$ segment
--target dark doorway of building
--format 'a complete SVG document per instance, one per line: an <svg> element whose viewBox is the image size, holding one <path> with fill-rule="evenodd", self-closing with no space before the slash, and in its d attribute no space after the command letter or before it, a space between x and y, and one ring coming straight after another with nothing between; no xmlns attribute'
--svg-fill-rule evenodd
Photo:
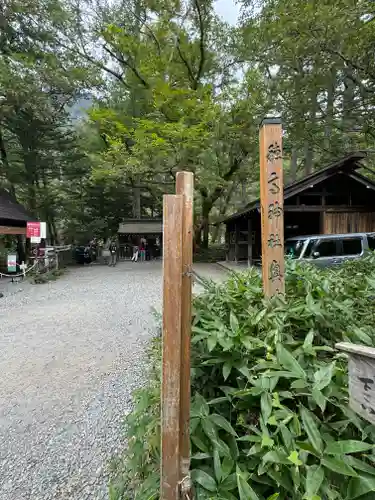
<svg viewBox="0 0 375 500"><path fill-rule="evenodd" d="M285 212L285 239L290 237L302 235L310 235L319 234L321 231L321 212Z"/></svg>

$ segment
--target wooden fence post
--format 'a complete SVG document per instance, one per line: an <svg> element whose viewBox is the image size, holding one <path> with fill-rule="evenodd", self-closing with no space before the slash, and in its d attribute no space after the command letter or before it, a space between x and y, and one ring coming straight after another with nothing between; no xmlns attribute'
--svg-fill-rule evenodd
<svg viewBox="0 0 375 500"><path fill-rule="evenodd" d="M284 260L284 202L283 187L282 130L281 120L277 118L267 118L261 123L260 134L260 177L261 211L262 253L262 272L264 293L267 298L276 295L285 293Z"/></svg>
<svg viewBox="0 0 375 500"><path fill-rule="evenodd" d="M189 470L190 470L190 399L191 395L190 384L190 349L191 335L192 305L192 275L193 253L193 207L194 185L194 175L190 172L178 172L176 179L176 193L183 196L182 239L182 286L181 293L182 297L181 320L181 385L180 424L180 465L181 495L184 500L186 493L190 494L191 486Z"/></svg>
<svg viewBox="0 0 375 500"><path fill-rule="evenodd" d="M179 500L180 468L180 417L181 371L181 320L182 296L181 292L182 282L182 232L183 210L183 195L165 195L163 206L163 351L162 374L161 415L161 500Z"/></svg>

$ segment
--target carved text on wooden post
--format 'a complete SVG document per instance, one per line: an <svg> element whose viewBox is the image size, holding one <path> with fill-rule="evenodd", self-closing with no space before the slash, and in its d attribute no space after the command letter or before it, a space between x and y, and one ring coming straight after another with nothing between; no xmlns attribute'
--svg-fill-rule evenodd
<svg viewBox="0 0 375 500"><path fill-rule="evenodd" d="M280 120L272 118L263 120L260 131L260 180L261 202L262 246L262 271L264 292L267 297L285 293L284 275L285 271L284 260L284 226L282 148L282 128Z"/></svg>

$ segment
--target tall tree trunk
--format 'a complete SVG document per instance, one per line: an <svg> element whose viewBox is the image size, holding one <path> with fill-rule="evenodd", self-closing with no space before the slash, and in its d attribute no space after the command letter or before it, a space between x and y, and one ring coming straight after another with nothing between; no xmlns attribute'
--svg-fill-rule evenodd
<svg viewBox="0 0 375 500"><path fill-rule="evenodd" d="M141 219L141 191L139 187L134 187L133 190L133 217L137 219ZM139 176L137 176L136 179L136 183L139 184Z"/></svg>
<svg viewBox="0 0 375 500"><path fill-rule="evenodd" d="M209 216L212 209L217 200L222 196L225 190L225 184L220 184L209 194L207 189L204 185L199 189L202 199L202 212L200 230L202 233L202 247L207 249L209 240ZM223 175L223 180L227 183L231 181L240 168L242 163L242 159L235 155L232 160L230 168L227 173Z"/></svg>
<svg viewBox="0 0 375 500"><path fill-rule="evenodd" d="M196 243L199 246L205 249L209 248L208 247L209 239L209 215L212 209L213 205L212 201L209 197L205 197L202 193L202 211L199 225L198 225L195 233Z"/></svg>
<svg viewBox="0 0 375 500"><path fill-rule="evenodd" d="M141 24L140 20L142 9L142 3L140 0L136 0L134 5L134 9L135 15L133 20L133 24L130 29L131 32L134 37L140 38ZM133 89L131 92L131 102L132 116L135 118L139 118L141 115L141 99L139 99L139 92L143 92L143 90ZM141 189L138 187L133 187L133 217L137 219L141 219ZM139 186L141 179L141 175L135 175L135 185ZM133 63L137 66L137 60Z"/></svg>
<svg viewBox="0 0 375 500"><path fill-rule="evenodd" d="M26 262L26 250L25 246L24 237L21 235L17 235L17 251L18 255L19 263Z"/></svg>
<svg viewBox="0 0 375 500"><path fill-rule="evenodd" d="M220 218L224 216L231 199L234 189L234 183L232 183L231 186L228 191L225 198L221 204L219 212L219 216ZM212 244L216 242L220 232L220 226L218 223L214 228L212 232L212 240L211 238Z"/></svg>
<svg viewBox="0 0 375 500"><path fill-rule="evenodd" d="M207 249L209 244L209 216L210 210L208 209L204 209L202 215L202 248Z"/></svg>
<svg viewBox="0 0 375 500"><path fill-rule="evenodd" d="M241 202L244 204L246 204L246 195L247 197L246 190L246 182L244 181L242 181L241 186L241 198L242 198Z"/></svg>
<svg viewBox="0 0 375 500"><path fill-rule="evenodd" d="M290 177L292 182L294 182L296 180L297 176L297 168L298 156L298 152L296 148L293 148L292 150L290 164Z"/></svg>
<svg viewBox="0 0 375 500"><path fill-rule="evenodd" d="M324 136L325 134L325 149L330 152L331 148L331 139L333 127L334 115L334 101L336 86L336 69L332 68L329 74L330 75L330 79L327 86L327 106Z"/></svg>
<svg viewBox="0 0 375 500"><path fill-rule="evenodd" d="M45 170L42 168L41 177L43 185L44 194L43 199L43 206L44 218L47 225L48 232L47 233L51 244L54 245L56 241L56 230L54 220L54 212L51 206L50 201L48 190L48 183Z"/></svg>
<svg viewBox="0 0 375 500"><path fill-rule="evenodd" d="M352 71L350 68L345 68L344 73L344 81L343 104L343 114L342 119L343 125L343 129L345 136L345 145L346 149L352 149L352 140L354 129L355 122L354 111L354 107L355 91L353 79L352 77L351 79Z"/></svg>
<svg viewBox="0 0 375 500"><path fill-rule="evenodd" d="M313 159L313 153L309 140L305 141L304 154L304 171L306 176L311 174L312 173Z"/></svg>
<svg viewBox="0 0 375 500"><path fill-rule="evenodd" d="M53 217L49 216L47 219L47 225L49 237L51 245L55 245L58 241L57 236L57 232L55 222Z"/></svg>
<svg viewBox="0 0 375 500"><path fill-rule="evenodd" d="M5 170L5 175L6 177L8 173L9 175L9 165L6 148L2 131L1 127L0 129L0 158L2 163Z"/></svg>
<svg viewBox="0 0 375 500"><path fill-rule="evenodd" d="M24 163L27 182L28 202L29 207L32 213L36 214L37 202L37 194L38 178L36 170L37 160L37 156L36 152L29 147L28 141L29 140L20 134L19 139L22 147L23 155L23 161Z"/></svg>
<svg viewBox="0 0 375 500"><path fill-rule="evenodd" d="M201 247L202 237L202 231L201 224L197 224L195 227L194 232L194 240L195 248L199 248Z"/></svg>
<svg viewBox="0 0 375 500"><path fill-rule="evenodd" d="M308 175L312 173L313 165L313 152L311 136L313 136L315 132L316 126L317 98L317 89L314 89L311 96L310 109L309 118L309 122L307 128L308 132L308 136L305 141L304 151L305 165L305 175Z"/></svg>

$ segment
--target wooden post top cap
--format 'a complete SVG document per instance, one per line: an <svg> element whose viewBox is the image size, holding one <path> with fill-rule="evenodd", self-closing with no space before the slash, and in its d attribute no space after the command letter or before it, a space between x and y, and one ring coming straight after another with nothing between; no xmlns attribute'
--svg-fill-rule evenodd
<svg viewBox="0 0 375 500"><path fill-rule="evenodd" d="M274 124L272 125L282 124L282 121L280 117L266 117L261 121L260 126L261 127L265 125Z"/></svg>
<svg viewBox="0 0 375 500"><path fill-rule="evenodd" d="M336 349L340 350L349 354L360 355L358 356L363 356L375 359L375 348L367 347L367 346L355 344L347 342L342 342L335 345Z"/></svg>

